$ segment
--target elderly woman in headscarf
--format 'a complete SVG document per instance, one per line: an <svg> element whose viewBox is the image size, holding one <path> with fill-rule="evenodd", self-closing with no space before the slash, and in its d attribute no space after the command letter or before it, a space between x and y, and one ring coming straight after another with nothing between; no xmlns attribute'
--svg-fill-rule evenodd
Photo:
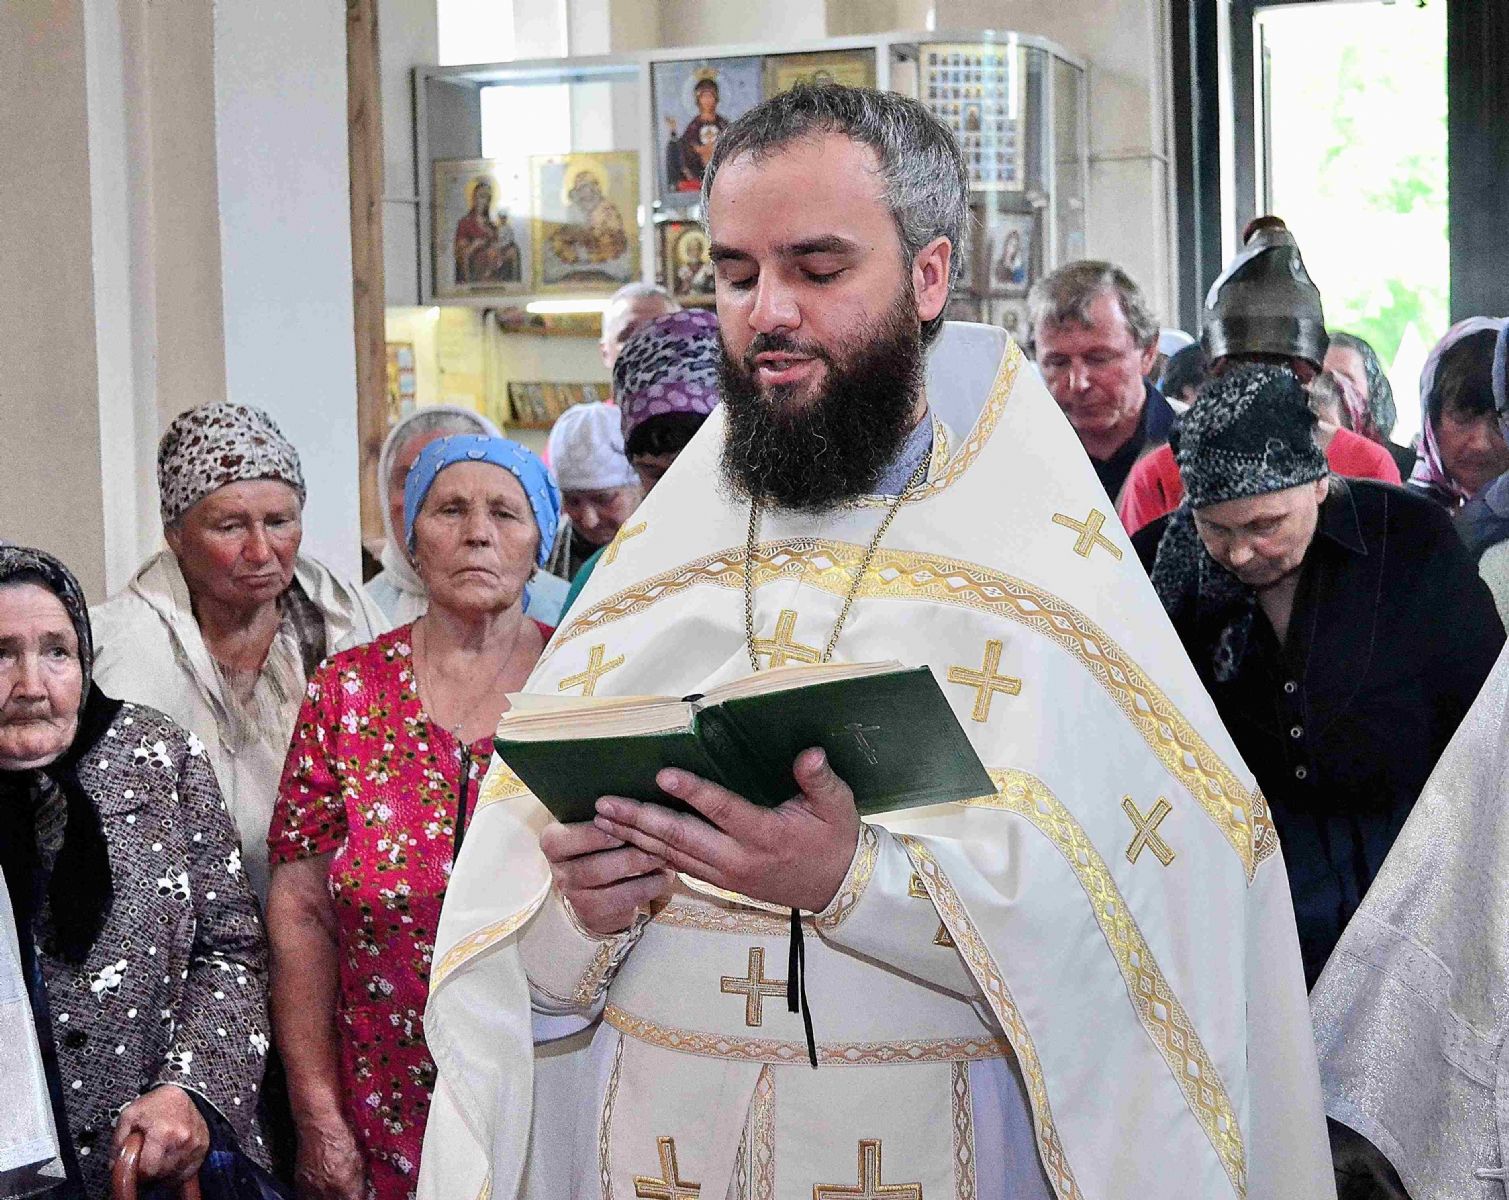
<svg viewBox="0 0 1509 1200"><path fill-rule="evenodd" d="M1315 418L1299 379L1285 369L1252 365L1207 384L1182 422L1176 453L1188 501L1172 518L1158 548L1151 579L1239 751L1266 795L1284 847L1307 981L1313 983L1461 718L1470 706L1504 643L1504 632L1487 591L1445 513L1423 498L1375 481L1335 478L1314 439Z"/></svg>
<svg viewBox="0 0 1509 1200"><path fill-rule="evenodd" d="M624 345L613 367L614 396L619 410L624 451L646 497L665 474L719 402L718 372L721 350L716 316L708 310L675 311L643 325ZM585 562L574 579L563 609L568 612L608 548L604 545Z"/></svg>
<svg viewBox="0 0 1509 1200"><path fill-rule="evenodd" d="M550 552L560 517L560 497L545 465L525 448L505 439L462 435L435 441L420 454L405 483L404 530L410 557L430 599L426 613L411 624L328 659L312 679L287 758L268 844L274 867L269 905L275 1023L299 1137L296 1178L308 1194L345 1200L402 1200L414 1194L435 1068L424 1040L423 1019L436 930L449 873L493 751L491 738L509 693L521 689L552 632L525 615L525 593Z"/></svg>
<svg viewBox="0 0 1509 1200"><path fill-rule="evenodd" d="M490 420L473 410L448 404L422 407L399 420L388 435L380 453L377 472L379 496L386 538L381 557L383 570L365 585L366 594L394 626L407 625L422 616L428 605L428 595L410 560L402 537L404 484L415 461L427 446L443 437L462 434L496 437L502 436ZM552 626L559 620L569 583L541 572L530 587L528 614Z"/></svg>
<svg viewBox="0 0 1509 1200"><path fill-rule="evenodd" d="M547 454L562 496L566 518L545 570L571 582L588 558L611 542L643 498L639 480L625 454L619 411L614 405L596 402L569 407L556 421L549 434Z"/></svg>
<svg viewBox="0 0 1509 1200"><path fill-rule="evenodd" d="M1394 460L1402 479L1408 478L1416 459L1414 451L1392 441L1392 434L1397 421L1397 411L1391 384L1379 358L1372 346L1361 337L1346 332L1332 332L1323 363L1323 369L1343 381L1347 423L1350 429L1382 446Z"/></svg>
<svg viewBox="0 0 1509 1200"><path fill-rule="evenodd" d="M297 452L265 412L243 404L219 403L188 411L171 421L158 447L158 480L166 548L149 558L121 592L93 612L98 649L97 678L106 689L153 705L196 734L205 743L242 843L249 873L259 897L265 898L267 882L265 840L284 756L309 676L325 656L369 640L388 626L362 590L300 552L305 485Z"/></svg>
<svg viewBox="0 0 1509 1200"><path fill-rule="evenodd" d="M18 937L19 958L42 1057L65 1180L51 1195L71 1199L106 1195L113 1153L133 1131L145 1135L139 1170L147 1177L180 1182L197 1174L212 1140L231 1134L252 1157L262 1156L254 1119L268 1044L265 1004L266 943L235 835L202 742L159 711L107 697L94 679L91 629L79 583L60 562L38 550L0 547L0 860ZM24 1084L12 1071L18 1049L7 1043L7 1088Z"/></svg>
<svg viewBox="0 0 1509 1200"><path fill-rule="evenodd" d="M1424 419L1419 457L1406 484L1454 513L1509 468L1509 447L1499 421L1492 390L1492 369L1495 341L1504 319L1476 317L1455 324L1430 353L1421 374L1420 393Z"/></svg>

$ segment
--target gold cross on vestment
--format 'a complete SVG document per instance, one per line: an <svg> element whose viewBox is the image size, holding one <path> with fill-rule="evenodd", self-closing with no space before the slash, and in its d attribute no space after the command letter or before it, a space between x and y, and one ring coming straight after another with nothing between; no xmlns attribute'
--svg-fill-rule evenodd
<svg viewBox="0 0 1509 1200"><path fill-rule="evenodd" d="M1098 510L1092 509L1086 521L1081 523L1063 514L1053 514L1052 523L1072 530L1079 534L1074 547L1074 552L1084 558L1089 558L1097 547L1107 549L1118 562L1123 558L1123 551L1101 533L1107 516Z"/></svg>
<svg viewBox="0 0 1509 1200"><path fill-rule="evenodd" d="M799 615L793 610L782 610L778 617L774 637L769 639L754 639L753 648L755 656L768 656L770 668L778 668L793 662L808 664L819 664L822 660L821 651L793 641L795 625Z"/></svg>
<svg viewBox="0 0 1509 1200"><path fill-rule="evenodd" d="M787 992L787 980L766 980L763 975L765 951L763 947L752 947L748 953L748 974L746 978L732 977L721 977L720 989L723 994L742 995L746 998L746 1025L750 1027L760 1027L763 1019L763 998L767 996L774 997L784 997Z"/></svg>
<svg viewBox="0 0 1509 1200"><path fill-rule="evenodd" d="M594 696L597 682L609 672L621 666L626 661L622 655L604 663L605 645L599 644L590 648L586 669L576 674L562 679L558 685L558 691L565 691L578 687L584 688L581 694L584 698Z"/></svg>
<svg viewBox="0 0 1509 1200"><path fill-rule="evenodd" d="M641 522L632 526L621 526L618 532L605 552L602 560L604 565L612 565L615 561L622 546L628 541L644 533L647 528L647 522Z"/></svg>
<svg viewBox="0 0 1509 1200"><path fill-rule="evenodd" d="M1002 640L987 640L984 662L981 669L977 671L957 666L950 666L947 678L950 683L964 685L976 689L977 694L971 718L977 722L986 722L989 718L993 697L997 693L1015 696L1020 694L1022 685L1021 680L997 674L1003 649Z"/></svg>
<svg viewBox="0 0 1509 1200"><path fill-rule="evenodd" d="M634 1176L635 1196L641 1200L697 1200L700 1196L700 1184L680 1180L674 1139L670 1137L657 1137L657 1148L661 1173L661 1178Z"/></svg>
<svg viewBox="0 0 1509 1200"><path fill-rule="evenodd" d="M886 1184L882 1182L882 1142L878 1139L859 1141L858 1168L859 1179L857 1185L815 1184L813 1190L813 1200L923 1200L923 1189L921 1183L899 1184Z"/></svg>
<svg viewBox="0 0 1509 1200"><path fill-rule="evenodd" d="M1156 832L1159 825L1173 810L1165 798L1159 797L1151 813L1144 817L1137 808L1131 797L1123 797L1122 807L1133 823L1135 831L1134 837L1126 852L1127 861L1135 864L1143 848L1149 849L1164 867L1170 866L1176 854Z"/></svg>
<svg viewBox="0 0 1509 1200"><path fill-rule="evenodd" d="M908 890L909 897L923 899L931 903L931 898L920 875L913 873L910 879ZM955 944L945 924L940 920L939 927L933 939L933 945L948 948L955 948Z"/></svg>

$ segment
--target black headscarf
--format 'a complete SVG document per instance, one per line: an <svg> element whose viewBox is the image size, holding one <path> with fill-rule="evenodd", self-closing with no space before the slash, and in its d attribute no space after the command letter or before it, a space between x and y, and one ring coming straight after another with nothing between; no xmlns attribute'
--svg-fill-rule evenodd
<svg viewBox="0 0 1509 1200"><path fill-rule="evenodd" d="M56 760L37 769L0 772L0 861L20 925L33 928L44 893L44 864L38 841L37 822L39 805L56 789L61 792L67 810L61 847L45 880L46 907L50 916L49 948L70 963L84 962L113 904L113 887L107 847L97 807L78 777L78 764L111 726L122 704L103 695L92 681L93 645L85 598L76 578L60 561L40 550L0 545L0 587L32 582L53 592L67 612L77 634L84 697L73 742Z"/></svg>
<svg viewBox="0 0 1509 1200"><path fill-rule="evenodd" d="M1298 377L1286 367L1251 364L1208 382L1181 421L1173 449L1186 489L1185 503L1173 514L1158 547L1151 578L1162 603L1177 626L1197 622L1210 638L1209 644L1190 650L1200 672L1222 683L1236 677L1246 653L1257 602L1255 592L1210 556L1194 524L1193 510L1232 500L1273 493L1325 478L1328 465L1314 438L1316 421Z"/></svg>

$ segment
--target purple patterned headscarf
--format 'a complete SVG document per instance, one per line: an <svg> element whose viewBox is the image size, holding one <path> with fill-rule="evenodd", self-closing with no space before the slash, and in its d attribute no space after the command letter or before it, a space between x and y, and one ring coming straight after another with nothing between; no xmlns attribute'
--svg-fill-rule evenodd
<svg viewBox="0 0 1509 1200"><path fill-rule="evenodd" d="M708 310L684 310L658 317L635 333L623 347L613 369L614 398L621 411L623 433L626 443L632 432L650 418L666 414L708 415L719 403L718 374L720 343L716 316Z"/></svg>

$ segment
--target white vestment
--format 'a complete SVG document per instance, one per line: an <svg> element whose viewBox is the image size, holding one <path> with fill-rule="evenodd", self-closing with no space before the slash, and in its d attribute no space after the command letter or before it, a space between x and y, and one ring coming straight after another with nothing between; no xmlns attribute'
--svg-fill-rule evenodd
<svg viewBox="0 0 1509 1200"><path fill-rule="evenodd" d="M439 931L425 1033L440 1070L420 1178L423 1197L875 1198L1010 1197L1248 1197L1281 1200L1335 1195L1285 869L1265 804L1203 692L1071 429L1001 330L950 324L929 361L928 398L938 424L927 481L902 504L857 592L834 657L930 666L998 787L970 803L892 813L866 823L849 874L829 910L808 918L807 983L821 1068L808 1067L799 1018L785 1009L786 916L688 879L641 932L595 940L573 927L536 845L548 814L502 767L494 766L453 877ZM526 687L544 694L690 694L749 673L742 590L748 507L717 488L723 418L716 412L601 563ZM815 656L825 644L889 501L878 498L821 518L768 512L753 556L754 627L763 665ZM545 1042L602 1011L590 1041Z"/></svg>

